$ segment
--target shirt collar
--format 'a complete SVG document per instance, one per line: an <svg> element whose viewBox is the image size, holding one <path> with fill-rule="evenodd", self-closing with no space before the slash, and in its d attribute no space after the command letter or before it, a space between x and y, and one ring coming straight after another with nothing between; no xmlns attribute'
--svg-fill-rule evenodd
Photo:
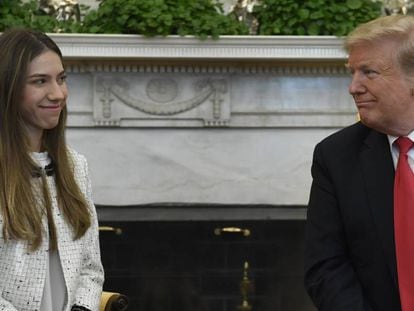
<svg viewBox="0 0 414 311"><path fill-rule="evenodd" d="M393 142L394 144L395 140L397 140L399 136L397 136L387 135L390 146L393 146ZM411 132L407 135L405 136L409 138L413 141L414 141L414 131Z"/></svg>

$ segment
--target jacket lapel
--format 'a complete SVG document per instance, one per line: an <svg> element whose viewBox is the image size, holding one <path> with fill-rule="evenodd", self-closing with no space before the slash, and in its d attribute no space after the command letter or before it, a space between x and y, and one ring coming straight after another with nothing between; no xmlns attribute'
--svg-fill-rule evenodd
<svg viewBox="0 0 414 311"><path fill-rule="evenodd" d="M393 163L388 141L386 135L371 130L365 141L365 145L361 150L360 156L368 199L379 238L382 244L385 257L396 286L397 286L397 276L395 252L394 232L393 223L393 191L394 169Z"/></svg>

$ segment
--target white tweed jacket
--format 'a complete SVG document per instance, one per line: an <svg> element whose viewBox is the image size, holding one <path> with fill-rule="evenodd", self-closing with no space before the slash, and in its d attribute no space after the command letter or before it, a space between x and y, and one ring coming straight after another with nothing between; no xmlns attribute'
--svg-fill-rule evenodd
<svg viewBox="0 0 414 311"><path fill-rule="evenodd" d="M69 153L73 161L75 178L81 190L85 195L92 217L92 224L84 236L77 240L73 240L73 232L58 209L54 176L47 177L48 184L53 208L53 215L58 237L58 249L67 290L67 302L63 311L69 311L74 304L85 307L93 311L98 311L104 276L103 268L101 263L98 233L98 223L96 211L91 196L91 189L86 158L69 148ZM28 252L28 242L16 240L3 241L2 220L0 216L0 311L32 311L39 310L42 297L46 274L49 242L48 234L44 234L42 243L39 249L33 252ZM45 215L43 220L44 228L47 233L47 220Z"/></svg>

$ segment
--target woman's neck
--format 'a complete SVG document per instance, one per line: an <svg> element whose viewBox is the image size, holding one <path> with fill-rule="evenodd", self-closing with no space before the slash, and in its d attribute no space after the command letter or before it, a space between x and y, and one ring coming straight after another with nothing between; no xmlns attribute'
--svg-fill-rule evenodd
<svg viewBox="0 0 414 311"><path fill-rule="evenodd" d="M42 150L42 135L43 133L34 132L30 132L28 133L29 143L30 143L29 146L31 152L41 152Z"/></svg>

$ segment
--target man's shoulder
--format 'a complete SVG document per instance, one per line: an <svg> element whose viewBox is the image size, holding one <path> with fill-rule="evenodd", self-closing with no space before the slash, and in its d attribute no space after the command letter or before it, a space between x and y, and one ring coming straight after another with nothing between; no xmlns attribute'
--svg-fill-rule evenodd
<svg viewBox="0 0 414 311"><path fill-rule="evenodd" d="M318 152L322 152L323 154L328 155L334 158L343 159L348 158L349 156L353 157L361 151L365 146L367 141L371 140L375 136L385 136L384 134L377 132L377 131L366 126L360 122L354 124L344 128L324 138L321 142L317 144L316 149ZM383 138L377 137L381 140Z"/></svg>
<svg viewBox="0 0 414 311"><path fill-rule="evenodd" d="M317 144L314 151L314 161L326 163L324 164L330 167L334 170L343 172L349 170L358 159L361 153L365 148L367 139L373 135L384 135L358 122L350 126L344 128L330 135Z"/></svg>
<svg viewBox="0 0 414 311"><path fill-rule="evenodd" d="M344 145L349 147L351 145L359 145L363 143L367 137L369 135L373 132L379 133L372 129L366 126L360 122L354 124L344 128L328 136L322 140L320 144L327 145L337 145L341 146Z"/></svg>

